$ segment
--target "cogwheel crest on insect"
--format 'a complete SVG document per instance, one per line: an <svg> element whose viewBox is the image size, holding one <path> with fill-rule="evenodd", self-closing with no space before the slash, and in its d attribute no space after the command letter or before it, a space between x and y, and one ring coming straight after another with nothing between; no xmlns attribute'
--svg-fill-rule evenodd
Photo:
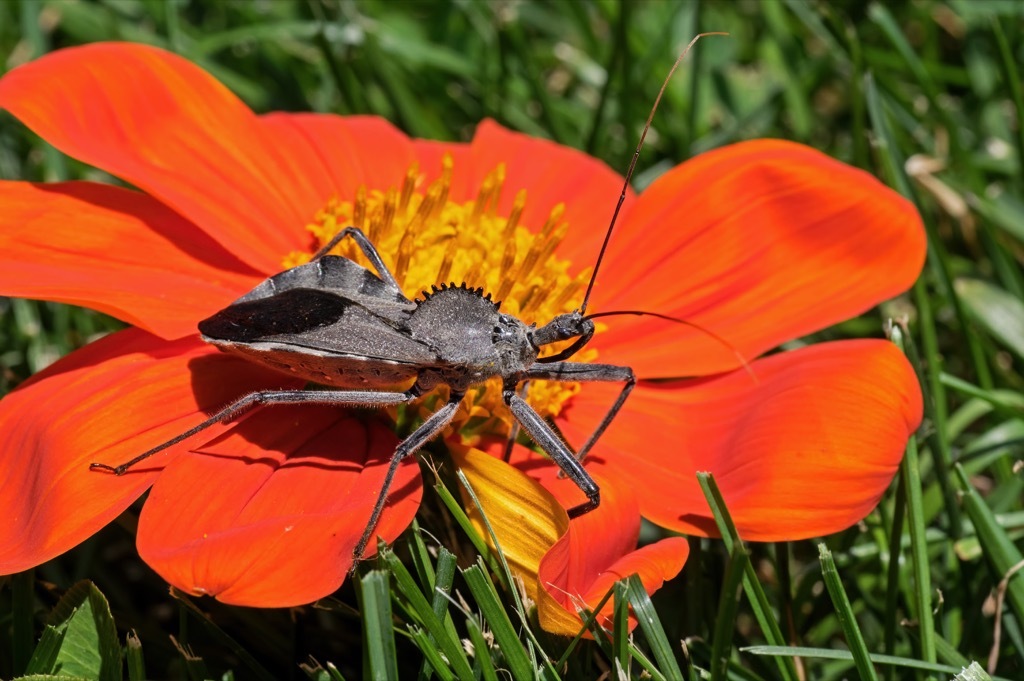
<svg viewBox="0 0 1024 681"><path fill-rule="evenodd" d="M485 291L483 287L472 288L464 281L460 284L456 284L454 281L449 283L442 283L439 285L431 285L430 290L423 290L421 293L422 298L415 298L414 303L419 306L439 294L449 291L462 291L476 296L493 304L496 310L500 309L501 301L493 301L491 293Z"/></svg>

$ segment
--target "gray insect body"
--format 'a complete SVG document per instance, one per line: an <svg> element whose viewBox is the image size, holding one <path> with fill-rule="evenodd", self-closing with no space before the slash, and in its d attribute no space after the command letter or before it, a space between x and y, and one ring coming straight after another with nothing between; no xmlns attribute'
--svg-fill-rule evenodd
<svg viewBox="0 0 1024 681"><path fill-rule="evenodd" d="M325 255L316 261L275 275L222 311L198 324L203 339L220 349L329 387L378 389L395 386L416 378L425 390L443 383L460 392L491 378L522 373L537 360L538 349L531 341L530 328L514 317L500 313L499 308L482 290L453 285L436 287L419 302L394 294L379 277L344 257Z"/></svg>
<svg viewBox="0 0 1024 681"><path fill-rule="evenodd" d="M222 350L318 384L327 389L267 390L244 396L190 430L118 466L95 463L90 467L122 475L137 463L212 426L230 420L251 409L272 404L321 404L363 407L397 405L415 400L439 385L448 385L450 399L395 448L382 489L354 554L360 557L384 508L391 482L400 462L436 436L450 423L466 390L498 376L503 382L503 398L516 421L586 495L586 501L568 510L572 518L598 507L601 492L579 462L616 415L636 381L628 367L563 361L587 344L594 332L594 323L579 311L560 315L538 329L502 312L483 290L451 285L435 286L418 301L407 299L373 245L358 228L347 227L316 254L310 263L273 275L237 301L198 324L203 339ZM516 390L522 382L537 379L561 381L622 381L623 390L589 440L575 454ZM346 258L326 254L343 238L353 238L376 270L376 274ZM571 346L554 355L538 359L542 346L575 338Z"/></svg>

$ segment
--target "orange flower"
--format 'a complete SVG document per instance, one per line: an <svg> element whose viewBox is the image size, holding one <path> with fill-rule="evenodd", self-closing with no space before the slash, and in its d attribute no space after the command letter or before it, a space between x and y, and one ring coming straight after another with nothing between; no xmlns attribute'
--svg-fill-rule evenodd
<svg viewBox="0 0 1024 681"><path fill-rule="evenodd" d="M98 44L56 52L0 79L0 104L58 149L120 177L146 193L93 183L0 183L0 294L69 302L107 312L136 326L72 353L0 402L0 515L15 519L0 530L0 573L20 571L66 551L108 523L152 485L137 531L140 555L173 585L234 603L269 606L308 602L340 586L397 439L383 422L327 408L277 408L161 453L122 478L88 472L89 462L119 463L194 425L209 412L251 390L296 386L289 378L223 354L200 342L194 325L283 267L301 261L346 223L368 230L409 295L449 278L487 287L524 321L541 323L578 305L622 180L585 154L482 123L470 145L410 140L381 119L300 114L255 115L209 75L181 58L153 48L125 44ZM900 353L883 340L830 343L753 361L757 382L738 369L736 355L706 336L649 317L611 319L579 358L632 366L642 381L586 463L606 491L601 509L570 524L582 534L569 540L555 508L542 513L543 558L534 544L522 569L564 609L597 596L619 572L637 570L651 588L678 573L686 554L674 539L634 552L639 513L668 528L704 534L713 532L693 472L714 471L740 530L748 539L792 539L834 532L866 516L891 480L908 437L920 421L921 399L913 372ZM869 176L798 144L757 140L711 152L668 172L639 197L630 195L591 302L591 311L642 309L678 316L712 330L749 358L865 310L909 287L924 262L924 230L910 205ZM578 446L613 400L612 386L535 383L529 399ZM508 417L490 386L467 397L457 425L469 445L508 428ZM416 465L403 465L377 532L390 542L408 525L418 506L422 486ZM528 456L527 467L567 505L583 499Z"/></svg>

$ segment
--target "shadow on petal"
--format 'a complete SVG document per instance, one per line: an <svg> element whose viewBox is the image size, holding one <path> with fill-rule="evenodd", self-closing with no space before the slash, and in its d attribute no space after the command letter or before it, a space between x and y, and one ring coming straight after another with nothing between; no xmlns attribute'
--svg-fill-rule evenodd
<svg viewBox="0 0 1024 681"><path fill-rule="evenodd" d="M285 607L308 603L332 593L342 584L352 564L352 552L367 523L398 440L389 423L378 417L363 418L332 407L301 406L268 407L262 418L251 419L170 464L154 485L140 518L138 537L139 555L170 583L192 594L213 596L226 603L260 607ZM419 507L422 490L418 464L409 458L398 469L384 513L376 529L379 537L390 543L408 526ZM365 558L374 553L378 539L372 537Z"/></svg>

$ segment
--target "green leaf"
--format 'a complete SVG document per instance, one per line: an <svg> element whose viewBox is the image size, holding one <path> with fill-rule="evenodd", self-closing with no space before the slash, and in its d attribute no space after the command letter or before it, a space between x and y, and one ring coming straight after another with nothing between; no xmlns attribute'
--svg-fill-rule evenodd
<svg viewBox="0 0 1024 681"><path fill-rule="evenodd" d="M58 602L48 619L47 625L26 669L28 675L53 673L103 681L119 681L122 677L121 651L115 625L106 599L90 581L82 581L71 587Z"/></svg>
<svg viewBox="0 0 1024 681"><path fill-rule="evenodd" d="M954 283L955 290L973 317L991 334L1019 357L1024 358L1024 303L1010 294L988 282L975 279L959 278Z"/></svg>

